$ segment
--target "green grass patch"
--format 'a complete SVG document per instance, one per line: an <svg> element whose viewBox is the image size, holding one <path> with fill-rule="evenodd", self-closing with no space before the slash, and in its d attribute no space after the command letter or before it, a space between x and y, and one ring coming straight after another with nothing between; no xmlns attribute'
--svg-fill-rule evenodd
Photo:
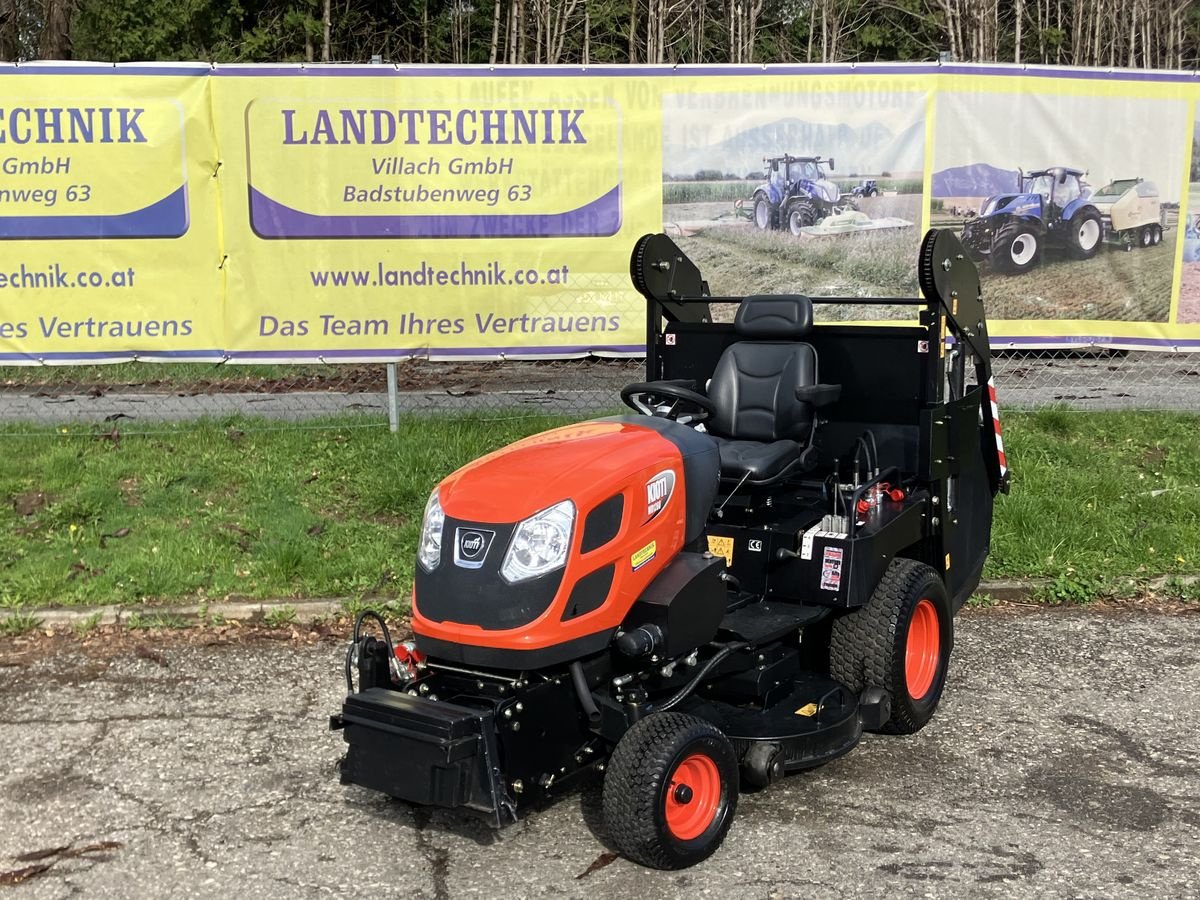
<svg viewBox="0 0 1200 900"><path fill-rule="evenodd" d="M986 574L998 577L1047 577L1053 580L1044 597L1059 601L1080 601L1114 590L1123 576L1142 578L1200 572L1200 421L1195 415L1151 412L1085 413L1054 407L1027 414L1004 416L1006 448L1013 472L1013 492L999 500L994 521L992 551Z"/></svg>
<svg viewBox="0 0 1200 900"><path fill-rule="evenodd" d="M503 419L438 417L405 419L398 435L351 420L313 427L264 430L267 423L236 419L161 427L155 434L103 441L86 430L7 426L0 463L0 606L15 608L46 604L94 605L175 599L406 596L410 587L419 519L431 488L442 476L480 455L527 434L567 421L549 417Z"/></svg>
<svg viewBox="0 0 1200 900"><path fill-rule="evenodd" d="M41 620L31 614L18 612L7 615L0 616L0 636L13 637L22 635L35 630L41 625Z"/></svg>
<svg viewBox="0 0 1200 900"><path fill-rule="evenodd" d="M90 605L182 599L344 597L350 615L369 604L403 611L411 588L418 523L430 489L445 474L490 450L567 420L551 417L503 418L442 416L405 418L397 435L347 419L291 429L240 419L162 427L156 434L106 440L87 430L7 426L0 458L0 613L4 634L37 627L23 610L43 604ZM1038 412L1005 415L1005 439L1013 475L1013 493L997 501L988 577L1049 577L1044 600L1077 602L1126 590L1130 581L1200 572L1200 433L1197 416L1171 413L1083 413L1052 407ZM1179 593L1195 596L1200 589L1179 579ZM142 626L171 624L150 616ZM279 625L289 621L287 609L278 611Z"/></svg>
<svg viewBox="0 0 1200 900"><path fill-rule="evenodd" d="M718 181L714 182L663 182L663 204L731 201L750 198L760 182L748 181Z"/></svg>

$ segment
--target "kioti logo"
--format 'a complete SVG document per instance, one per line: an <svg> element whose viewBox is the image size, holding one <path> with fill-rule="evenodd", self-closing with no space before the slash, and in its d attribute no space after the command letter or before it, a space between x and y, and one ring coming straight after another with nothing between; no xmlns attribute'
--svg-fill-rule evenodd
<svg viewBox="0 0 1200 900"><path fill-rule="evenodd" d="M646 483L647 508L646 515L646 522L659 515L667 505L672 495L675 483L675 474L673 470L665 470L656 475Z"/></svg>
<svg viewBox="0 0 1200 900"><path fill-rule="evenodd" d="M458 528L456 534L454 560L456 565L466 568L481 568L495 532L478 529L468 529Z"/></svg>

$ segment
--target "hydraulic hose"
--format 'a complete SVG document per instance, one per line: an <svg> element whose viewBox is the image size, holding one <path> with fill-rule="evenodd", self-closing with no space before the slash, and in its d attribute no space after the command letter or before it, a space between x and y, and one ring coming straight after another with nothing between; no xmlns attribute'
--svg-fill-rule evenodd
<svg viewBox="0 0 1200 900"><path fill-rule="evenodd" d="M394 648L390 634L385 621L381 615L373 610L368 609L360 612L355 620L352 633L352 639L346 651L344 674L348 693L353 693L352 664L353 652L360 642L362 624L366 618L373 618L380 627L388 653L389 666L394 658Z"/></svg>
<svg viewBox="0 0 1200 900"><path fill-rule="evenodd" d="M594 725L599 723L601 715L589 688L580 661L574 660L569 667L573 684L582 707L587 714L590 722Z"/></svg>
<svg viewBox="0 0 1200 900"><path fill-rule="evenodd" d="M727 645L706 662L687 684L674 695L657 706L657 711L665 711L671 709L691 694L708 673L733 652L751 646L747 641Z"/></svg>

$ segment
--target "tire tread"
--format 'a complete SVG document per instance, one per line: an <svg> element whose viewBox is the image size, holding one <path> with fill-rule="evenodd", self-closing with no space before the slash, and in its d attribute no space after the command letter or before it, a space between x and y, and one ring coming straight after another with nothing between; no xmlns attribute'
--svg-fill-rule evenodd
<svg viewBox="0 0 1200 900"><path fill-rule="evenodd" d="M662 869L680 869L680 860L663 841L658 826L658 788L666 778L682 746L708 738L724 743L732 760L732 751L727 739L717 727L695 716L668 711L653 714L635 723L618 743L610 758L605 776L602 805L606 829L615 849L627 858L650 867ZM719 846L735 810L737 798L736 767L734 781L729 785L730 797L725 826L704 855L685 864L697 862L714 851Z"/></svg>
<svg viewBox="0 0 1200 900"><path fill-rule="evenodd" d="M925 724L928 716L923 719L914 716L906 697L897 697L897 686L904 687L904 649L899 642L898 631L902 626L902 618L911 611L906 608L923 585L931 580L941 585L940 576L928 565L911 559L895 558L890 564L865 607L840 617L833 622L830 643L830 673L856 694L873 685L885 688L892 694L892 715L880 730L885 733L898 734L913 733ZM948 657L952 647L946 645L942 657ZM944 607L939 614L946 615L949 607Z"/></svg>

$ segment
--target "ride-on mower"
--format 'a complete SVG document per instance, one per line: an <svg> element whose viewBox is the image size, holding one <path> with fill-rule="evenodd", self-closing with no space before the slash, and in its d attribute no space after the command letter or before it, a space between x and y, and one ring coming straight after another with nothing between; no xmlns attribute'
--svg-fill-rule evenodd
<svg viewBox="0 0 1200 900"><path fill-rule="evenodd" d="M428 499L420 536L411 621L414 641L394 644L382 619L369 612L356 619L345 665L348 695L330 726L344 730L343 780L414 803L481 814L492 825L509 823L589 770L603 770L602 814L608 840L626 857L652 867L683 868L704 859L720 845L734 817L740 787L757 788L850 751L865 731L907 734L924 727L942 696L953 641L953 616L977 585L987 552L995 492L1008 488L992 383L990 348L975 267L950 231L931 231L921 245L921 299L810 298L794 295L713 297L699 271L668 236L647 234L633 250L632 281L647 301L647 382L629 385L620 393L635 413L560 427L487 455L443 479ZM919 315L914 325L858 326L813 323L813 305L910 304ZM737 304L733 323L719 323L710 315L713 304ZM383 634L364 634L373 615Z"/></svg>

